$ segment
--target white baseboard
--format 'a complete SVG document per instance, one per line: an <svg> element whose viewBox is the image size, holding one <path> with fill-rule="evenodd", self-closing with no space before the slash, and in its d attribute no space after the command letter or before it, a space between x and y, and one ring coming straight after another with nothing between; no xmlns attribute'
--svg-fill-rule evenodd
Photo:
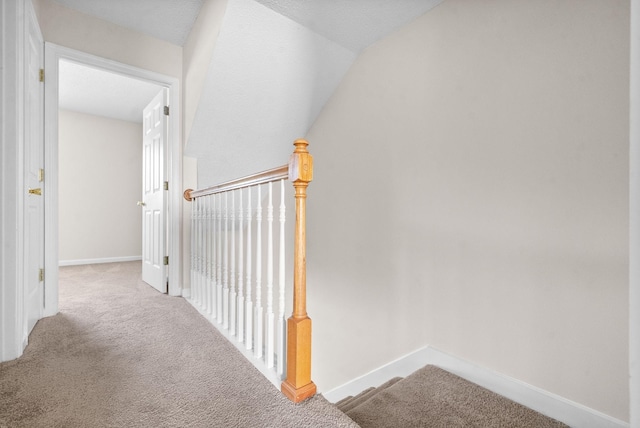
<svg viewBox="0 0 640 428"><path fill-rule="evenodd" d="M59 261L59 266L70 266L81 265L94 264L113 263L120 262L139 261L143 260L141 256L127 256L123 257L100 258L92 259L66 260Z"/></svg>
<svg viewBox="0 0 640 428"><path fill-rule="evenodd" d="M372 386L377 387L394 377L405 377L428 364L430 364L429 359L429 347L425 347L411 353L389 363L351 381L338 387L326 392L321 393L327 400L333 403L349 396L353 396Z"/></svg>
<svg viewBox="0 0 640 428"><path fill-rule="evenodd" d="M323 394L327 400L334 403L347 396L354 395L371 386L378 386L390 379L397 376L404 377L416 370L428 364L437 366L514 401L573 427L586 428L629 428L629 424L575 402L510 377L476 365L441 351L433 347L427 346L416 351Z"/></svg>

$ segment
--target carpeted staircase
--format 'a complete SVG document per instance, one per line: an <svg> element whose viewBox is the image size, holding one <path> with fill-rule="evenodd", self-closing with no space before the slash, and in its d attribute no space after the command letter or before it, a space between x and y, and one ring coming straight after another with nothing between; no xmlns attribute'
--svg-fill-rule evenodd
<svg viewBox="0 0 640 428"><path fill-rule="evenodd" d="M566 427L566 425L536 412L435 366L428 365L405 378L394 378L376 388L369 388L354 397L348 397L336 403L337 407L363 428L432 427L510 427L537 428Z"/></svg>

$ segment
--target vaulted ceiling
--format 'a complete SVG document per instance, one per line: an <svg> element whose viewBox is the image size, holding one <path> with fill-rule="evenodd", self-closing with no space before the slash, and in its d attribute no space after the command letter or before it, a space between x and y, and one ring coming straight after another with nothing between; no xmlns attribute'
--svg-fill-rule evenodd
<svg viewBox="0 0 640 428"><path fill-rule="evenodd" d="M354 52L358 52L390 32L424 13L442 1L426 0L254 0L320 35ZM182 46L185 42L205 0L54 0L62 5L136 31Z"/></svg>
<svg viewBox="0 0 640 428"><path fill-rule="evenodd" d="M185 154L198 159L198 185L206 185L279 165L288 155L292 141L305 135L355 59L368 46L430 10L444 0L55 0L63 5L131 29L180 45L185 43L204 1L226 1L226 9L198 106L185 148Z"/></svg>
<svg viewBox="0 0 640 428"><path fill-rule="evenodd" d="M358 53L371 44L426 12L443 0L424 0L254 0L262 4L318 34L336 43L353 52Z"/></svg>
<svg viewBox="0 0 640 428"><path fill-rule="evenodd" d="M185 151L187 155L198 159L198 184L204 186L280 165L289 157L293 140L305 136L355 60L366 47L436 6L443 0L229 0Z"/></svg>

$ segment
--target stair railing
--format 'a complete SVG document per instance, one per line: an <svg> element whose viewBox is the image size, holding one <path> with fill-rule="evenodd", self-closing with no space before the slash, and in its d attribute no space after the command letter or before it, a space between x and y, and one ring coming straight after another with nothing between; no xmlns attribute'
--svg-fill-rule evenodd
<svg viewBox="0 0 640 428"><path fill-rule="evenodd" d="M301 139L294 142L295 149L287 165L198 190L187 189L184 193L185 199L193 202L191 221L191 288L190 303L220 331L264 374L292 401L299 402L314 395L317 389L311 378L311 321L306 312L306 196L307 188L313 177L313 160L307 149L308 142ZM286 179L292 182L295 190L295 214L293 268L293 314L285 322L285 230L286 214L284 183ZM277 301L274 305L274 185L279 188L277 260L278 264ZM266 223L264 217L263 190L266 190ZM266 233L266 244L261 241ZM263 285L263 272L267 276ZM266 248L266 260L262 259Z"/></svg>

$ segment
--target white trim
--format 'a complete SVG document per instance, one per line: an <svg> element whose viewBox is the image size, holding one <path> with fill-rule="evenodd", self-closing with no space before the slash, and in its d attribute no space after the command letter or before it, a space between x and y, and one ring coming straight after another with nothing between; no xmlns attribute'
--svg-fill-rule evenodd
<svg viewBox="0 0 640 428"><path fill-rule="evenodd" d="M23 268L24 264L23 243L23 200L24 178L23 174L24 162L24 115L24 44L25 8L30 2L13 0L0 2L0 135L0 241L2 245L0 249L0 361L15 359L21 355L26 345L26 340L23 336L25 318L24 313L24 305Z"/></svg>
<svg viewBox="0 0 640 428"><path fill-rule="evenodd" d="M25 95L23 100L24 116L23 122L24 132L23 144L27 146L33 143L27 140L27 136L32 139L34 129L34 118L30 117L32 105L29 99L33 94L32 89L37 90L38 96L37 103L40 116L35 119L41 121L35 127L40 133L39 137L38 148L42 150L42 158L38 166L44 167L44 89L38 81L30 82L29 63L30 59L26 56L26 52L31 50L28 47L33 36L37 37L39 45L38 54L38 69L44 68L44 40L32 2L28 0L25 4L24 45L25 54L23 71L24 86L23 90ZM38 243L42 258L34 265L30 263L34 262L29 259L30 251L25 234L28 228L25 224L22 234L24 281L22 288L24 309L23 314L24 318L22 338L25 348L28 341L30 319L41 319L44 315L44 308L39 308L36 314L31 313L27 290L30 270L44 268L43 264L45 259L44 248L44 225L45 221L44 214L44 199L43 203L42 220L42 228ZM33 161L28 157L28 151L24 148L24 164L23 171L24 189L29 184L29 164ZM29 207L29 198L23 198L23 213L28 213ZM37 284L42 287L39 298L44 299L45 284ZM35 34L31 33L35 30Z"/></svg>
<svg viewBox="0 0 640 428"><path fill-rule="evenodd" d="M45 41L45 105L44 112L45 120L44 131L45 145L44 162L45 176L44 185L45 207L45 299L44 316L54 316L58 311L58 242L59 238L58 229L59 225L58 218L58 142L58 59L51 53Z"/></svg>
<svg viewBox="0 0 640 428"><path fill-rule="evenodd" d="M94 264L98 264L115 263L122 262L141 261L143 257L139 256L126 256L124 257L96 258L94 259L83 259L69 260L59 261L59 266L72 266Z"/></svg>
<svg viewBox="0 0 640 428"><path fill-rule="evenodd" d="M322 394L327 400L333 403L349 396L354 396L369 387L377 387L394 377L405 377L428 364L429 364L429 348L425 347L397 359L367 373L344 384Z"/></svg>
<svg viewBox="0 0 640 428"><path fill-rule="evenodd" d="M614 418L575 402L510 377L479 366L431 347L427 346L416 351L323 394L327 400L334 403L350 395L355 395L370 386L378 386L393 377L399 376L404 377L417 369L429 364L437 366L543 414L560 421L573 427L622 428L629 427L627 423Z"/></svg>
<svg viewBox="0 0 640 428"><path fill-rule="evenodd" d="M630 425L634 428L640 428L640 259L640 117L640 0L631 0L630 9L630 145L629 153L630 159L629 186L630 224L629 271L629 367Z"/></svg>
<svg viewBox="0 0 640 428"><path fill-rule="evenodd" d="M170 265L168 293L173 296L180 296L182 291L181 276L182 269L181 254L182 231L181 226L182 204L182 168L181 91L179 79L96 56L50 43L45 43L46 84L45 89L45 169L47 173L46 193L49 197L45 202L47 211L46 236L46 253L49 257L46 261L47 281L47 301L56 305L45 309L47 316L57 313L58 270L58 143L58 87L59 61L62 59L105 70L154 83L169 89L171 132L167 160L167 175L170 183L168 194L168 243L169 259L175 262Z"/></svg>

